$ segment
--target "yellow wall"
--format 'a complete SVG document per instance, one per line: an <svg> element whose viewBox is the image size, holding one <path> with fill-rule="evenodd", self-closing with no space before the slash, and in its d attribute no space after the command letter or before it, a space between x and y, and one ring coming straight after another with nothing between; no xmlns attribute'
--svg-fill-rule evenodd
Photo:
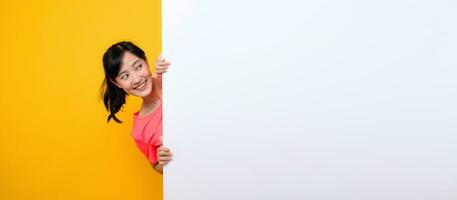
<svg viewBox="0 0 457 200"><path fill-rule="evenodd" d="M96 1L84 0L72 1L50 0L22 1L2 0L0 4L1 25L0 42L1 47L0 58L1 116L0 137L0 199L149 199L162 199L162 176L154 172L135 145L130 135L130 130L132 123L131 115L139 108L141 101L135 97L128 97L124 112L118 116L125 122L120 125L112 122L106 123L107 114L98 98L98 90L103 78L102 54L112 43L122 40L129 40L136 43L145 50L150 62L154 60L161 49L161 2L157 0L136 0L124 1L118 0Z"/></svg>

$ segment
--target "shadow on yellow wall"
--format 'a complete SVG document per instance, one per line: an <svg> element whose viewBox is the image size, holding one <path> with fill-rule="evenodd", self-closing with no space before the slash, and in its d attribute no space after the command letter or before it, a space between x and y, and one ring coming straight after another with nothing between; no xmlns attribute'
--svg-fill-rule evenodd
<svg viewBox="0 0 457 200"><path fill-rule="evenodd" d="M125 40L132 41L145 50L149 60L155 60L161 49L161 1L155 0L121 1L117 0L103 1L53 1L1 1L0 6L1 23L0 82L1 91L0 162L0 199L162 199L162 177L153 170L136 147L130 134L132 123L132 115L140 106L140 99L129 96L123 111L117 116L125 122L119 125L113 122L106 123L107 114L98 95L100 85L103 79L102 54L114 42Z"/></svg>

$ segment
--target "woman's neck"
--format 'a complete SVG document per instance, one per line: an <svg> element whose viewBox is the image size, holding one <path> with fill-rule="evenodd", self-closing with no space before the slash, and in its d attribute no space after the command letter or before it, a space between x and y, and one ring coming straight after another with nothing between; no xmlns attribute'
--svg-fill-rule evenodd
<svg viewBox="0 0 457 200"><path fill-rule="evenodd" d="M149 113L157 107L161 101L161 95L159 94L155 94L155 91L157 90L153 90L148 96L143 97L143 99L140 112L144 115Z"/></svg>

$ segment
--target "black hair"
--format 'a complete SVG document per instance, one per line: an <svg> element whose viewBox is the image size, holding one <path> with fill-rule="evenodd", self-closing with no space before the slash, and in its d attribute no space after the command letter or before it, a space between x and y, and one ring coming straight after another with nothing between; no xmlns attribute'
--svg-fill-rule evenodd
<svg viewBox="0 0 457 200"><path fill-rule="evenodd" d="M105 74L105 78L100 88L100 95L103 99L104 104L107 111L109 111L109 115L106 122L109 122L111 118L118 123L123 123L114 115L122 109L128 95L123 89L116 86L112 81L115 81L116 77L118 76L124 54L127 51L146 61L147 61L146 56L143 50L131 42L127 41L122 41L114 44L110 47L106 51L103 56L103 65Z"/></svg>

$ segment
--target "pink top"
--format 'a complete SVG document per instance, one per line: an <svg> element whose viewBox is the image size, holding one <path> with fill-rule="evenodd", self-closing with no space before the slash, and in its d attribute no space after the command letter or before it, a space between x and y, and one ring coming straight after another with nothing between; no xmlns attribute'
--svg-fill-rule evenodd
<svg viewBox="0 0 457 200"><path fill-rule="evenodd" d="M139 149L145 156L149 161L150 163L154 164L158 162L157 153L157 148L161 146L162 142L160 138L162 135L163 126L162 125L162 104L161 100L159 106L153 111L143 116L138 116L140 111L135 112L133 115L133 121L132 136L136 144Z"/></svg>

